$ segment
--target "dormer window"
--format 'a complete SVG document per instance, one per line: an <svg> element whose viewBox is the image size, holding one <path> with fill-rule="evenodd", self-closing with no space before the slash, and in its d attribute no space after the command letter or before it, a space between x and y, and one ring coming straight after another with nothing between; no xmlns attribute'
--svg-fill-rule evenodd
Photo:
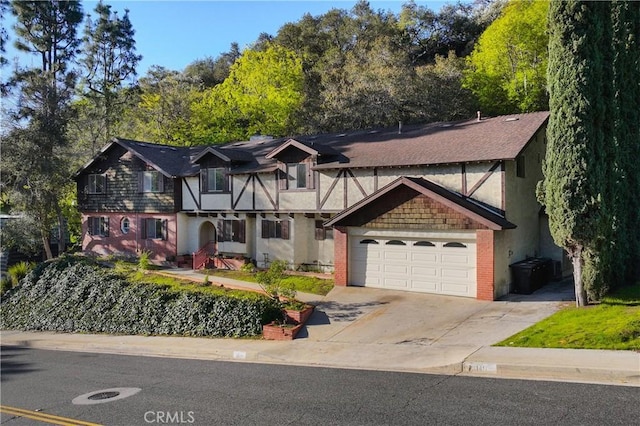
<svg viewBox="0 0 640 426"><path fill-rule="evenodd" d="M227 177L227 170L224 168L217 167L215 168L206 168L201 170L201 180L203 192L225 192L229 191L229 185Z"/></svg>
<svg viewBox="0 0 640 426"><path fill-rule="evenodd" d="M101 194L106 192L106 179L105 175L99 174L89 174L88 177L88 192L91 194Z"/></svg>
<svg viewBox="0 0 640 426"><path fill-rule="evenodd" d="M314 189L314 183L313 172L311 169L311 163L305 162L299 163L286 163L283 168L284 171L280 172L280 189L286 190L307 189Z"/></svg>
<svg viewBox="0 0 640 426"><path fill-rule="evenodd" d="M307 188L307 168L306 164L300 163L295 163L293 164L287 164L287 173L288 189L298 189Z"/></svg>

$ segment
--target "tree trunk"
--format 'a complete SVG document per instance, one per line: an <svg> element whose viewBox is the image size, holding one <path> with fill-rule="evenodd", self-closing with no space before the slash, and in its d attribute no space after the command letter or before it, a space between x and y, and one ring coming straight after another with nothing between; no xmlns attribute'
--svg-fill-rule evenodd
<svg viewBox="0 0 640 426"><path fill-rule="evenodd" d="M51 250L49 238L43 233L42 232L41 237L46 258L48 260L52 259L53 257Z"/></svg>
<svg viewBox="0 0 640 426"><path fill-rule="evenodd" d="M65 228L65 222L63 214L60 207L56 202L56 211L58 222L58 256L62 255L66 249Z"/></svg>
<svg viewBox="0 0 640 426"><path fill-rule="evenodd" d="M582 275L582 268L583 264L582 255L582 246L577 246L570 254L572 260L573 268L574 281L576 302L576 307L583 307L587 305L587 294L583 284Z"/></svg>

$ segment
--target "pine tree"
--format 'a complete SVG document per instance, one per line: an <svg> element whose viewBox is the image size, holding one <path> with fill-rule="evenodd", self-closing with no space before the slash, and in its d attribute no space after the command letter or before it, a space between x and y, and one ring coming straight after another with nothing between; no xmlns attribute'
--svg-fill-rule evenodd
<svg viewBox="0 0 640 426"><path fill-rule="evenodd" d="M118 17L117 13L111 11L111 6L103 4L101 0L95 7L97 18L94 22L89 17L86 23L83 40L84 46L84 56L81 61L85 69L86 97L90 102L96 125L100 126L97 136L100 140L93 140L92 155L96 153L99 146L112 137L116 136L114 132L114 125L122 115L123 107L127 100L125 95L131 91L120 91L123 82L136 76L136 65L143 57L135 53L135 33L126 9L123 18Z"/></svg>
<svg viewBox="0 0 640 426"><path fill-rule="evenodd" d="M11 5L12 12L16 18L16 46L19 50L37 55L42 62L39 68L16 70L12 79L19 91L19 103L13 117L14 128L3 142L3 186L10 187L11 205L25 214L33 217L38 225L45 252L48 258L52 257L49 241L53 226L57 221L58 235L58 248L60 252L65 249L64 219L61 203L71 177L66 162L68 156L65 152L69 145L66 131L71 115L69 104L75 88L76 73L70 68L79 44L76 34L77 27L82 20L82 8L78 1L13 1Z"/></svg>

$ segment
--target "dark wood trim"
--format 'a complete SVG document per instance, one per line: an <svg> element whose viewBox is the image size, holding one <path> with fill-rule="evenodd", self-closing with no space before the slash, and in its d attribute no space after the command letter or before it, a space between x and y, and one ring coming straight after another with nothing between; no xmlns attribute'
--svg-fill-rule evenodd
<svg viewBox="0 0 640 426"><path fill-rule="evenodd" d="M321 175L319 171L314 171L315 175L315 180L316 186L315 184L316 196L316 210L318 210L321 208L320 191L320 185Z"/></svg>
<svg viewBox="0 0 640 426"><path fill-rule="evenodd" d="M315 218L315 213L304 213L304 217L307 218Z"/></svg>
<svg viewBox="0 0 640 426"><path fill-rule="evenodd" d="M251 180L251 175L249 175L242 188L236 200L235 199L234 201L232 197L232 204L231 208L234 209L235 209L240 200L242 196L249 184Z"/></svg>
<svg viewBox="0 0 640 426"><path fill-rule="evenodd" d="M341 176L342 176L343 170L339 170L338 173L334 179L328 190L328 191L323 198L320 204L319 209L322 209L332 192L335 187L339 181Z"/></svg>
<svg viewBox="0 0 640 426"><path fill-rule="evenodd" d="M466 195L470 197L488 180L496 169L500 166L501 162L502 161L497 161L482 177L469 191Z"/></svg>
<svg viewBox="0 0 640 426"><path fill-rule="evenodd" d="M352 172L351 169L348 169L347 171L358 188L363 196L364 197L368 196L367 195L363 188L356 177L355 176Z"/></svg>
<svg viewBox="0 0 640 426"><path fill-rule="evenodd" d="M188 191L192 198L195 203L198 210L201 210L201 203L200 196L199 196L197 201L196 198L191 189L188 183L187 179L185 179L183 180L186 186Z"/></svg>
<svg viewBox="0 0 640 426"><path fill-rule="evenodd" d="M374 184L374 192L378 190L378 168L374 168L373 170Z"/></svg>
<svg viewBox="0 0 640 426"><path fill-rule="evenodd" d="M348 186L347 173L348 169L346 169L344 173L342 178L343 182L343 207L345 210L348 206Z"/></svg>
<svg viewBox="0 0 640 426"><path fill-rule="evenodd" d="M252 210L255 210L256 208L256 186L255 181L257 176L256 174L252 174L252 180L251 178L252 184Z"/></svg>
<svg viewBox="0 0 640 426"><path fill-rule="evenodd" d="M256 173L255 178L258 182L263 190L268 199L274 208L275 209L277 210L277 204L272 198L263 182L262 182L260 178ZM276 184L276 192L278 195L278 187ZM255 203L254 205L254 211L255 209Z"/></svg>
<svg viewBox="0 0 640 426"><path fill-rule="evenodd" d="M501 209L504 213L506 210L506 171L505 162L501 161L500 171L501 179Z"/></svg>
<svg viewBox="0 0 640 426"><path fill-rule="evenodd" d="M274 208L275 210L279 210L279 206L280 186L280 181L279 183L280 175L280 170L279 168L274 171L275 176L275 199Z"/></svg>
<svg viewBox="0 0 640 426"><path fill-rule="evenodd" d="M462 162L461 167L461 191L463 195L467 196L467 183L466 164Z"/></svg>

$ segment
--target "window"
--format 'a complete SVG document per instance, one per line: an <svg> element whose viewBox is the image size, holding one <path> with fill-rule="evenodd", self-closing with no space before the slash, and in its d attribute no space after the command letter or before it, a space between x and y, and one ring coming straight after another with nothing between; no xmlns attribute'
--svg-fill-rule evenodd
<svg viewBox="0 0 640 426"><path fill-rule="evenodd" d="M130 229L130 220L126 217L121 220L120 227L123 234L128 234Z"/></svg>
<svg viewBox="0 0 640 426"><path fill-rule="evenodd" d="M89 235L109 237L109 217L88 217L88 231Z"/></svg>
<svg viewBox="0 0 640 426"><path fill-rule="evenodd" d="M371 244L378 245L379 243L378 241L371 239L365 239L360 241L360 244Z"/></svg>
<svg viewBox="0 0 640 426"><path fill-rule="evenodd" d="M262 239L277 238L287 240L289 239L289 221L287 220L278 221L266 220L262 220Z"/></svg>
<svg viewBox="0 0 640 426"><path fill-rule="evenodd" d="M106 179L105 175L97 174L89 174L88 177L88 192L91 194L98 194L106 192Z"/></svg>
<svg viewBox="0 0 640 426"><path fill-rule="evenodd" d="M414 246L429 247L436 247L434 246L436 245L429 241L418 241L414 243Z"/></svg>
<svg viewBox="0 0 640 426"><path fill-rule="evenodd" d="M219 220L218 223L218 241L220 242L229 241L233 242L246 243L246 224L245 220Z"/></svg>
<svg viewBox="0 0 640 426"><path fill-rule="evenodd" d="M445 244L444 243L443 247L448 248L466 248L467 246L459 242L449 242Z"/></svg>
<svg viewBox="0 0 640 426"><path fill-rule="evenodd" d="M314 189L313 178L313 173L307 163L290 163L286 165L286 173L281 173L280 184L280 189Z"/></svg>
<svg viewBox="0 0 640 426"><path fill-rule="evenodd" d="M160 172L156 171L144 171L139 173L139 192L151 193L162 192L164 191L164 177Z"/></svg>
<svg viewBox="0 0 640 426"><path fill-rule="evenodd" d="M158 219L152 218L146 218L141 220L141 235L142 239L158 239L167 240L167 220Z"/></svg>
<svg viewBox="0 0 640 426"><path fill-rule="evenodd" d="M402 241L398 240L390 240L385 243L385 245L399 245L404 246L407 244Z"/></svg>
<svg viewBox="0 0 640 426"><path fill-rule="evenodd" d="M203 192L220 192L229 190L228 180L226 174L226 170L223 168L209 168L205 169L202 169L201 174Z"/></svg>

